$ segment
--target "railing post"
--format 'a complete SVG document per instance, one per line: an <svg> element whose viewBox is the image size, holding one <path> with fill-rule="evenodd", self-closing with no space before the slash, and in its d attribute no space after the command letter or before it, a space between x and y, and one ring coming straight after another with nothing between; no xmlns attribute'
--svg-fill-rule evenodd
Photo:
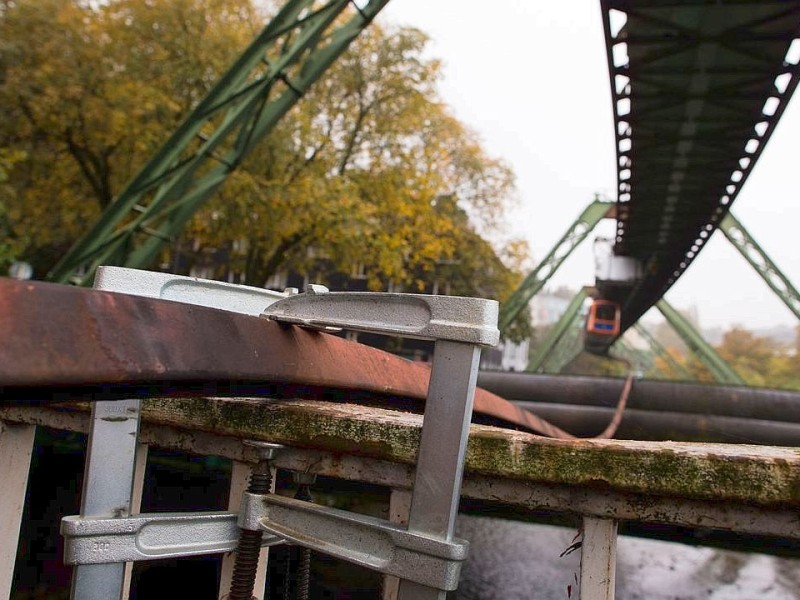
<svg viewBox="0 0 800 600"><path fill-rule="evenodd" d="M583 535L581 559L580 600L613 600L615 595L616 544L617 536L617 522L613 520L590 517L583 517Z"/></svg>
<svg viewBox="0 0 800 600"><path fill-rule="evenodd" d="M19 538L20 526L23 512L32 451L34 442L35 425L18 425L0 421L0 477L2 481L0 488L0 549L0 599L5 600L10 596Z"/></svg>
<svg viewBox="0 0 800 600"><path fill-rule="evenodd" d="M138 443L136 452L133 485L130 506L132 513L137 513L141 511L141 503L143 494L145 474L149 449L147 445ZM125 563L122 593L122 600L128 600L130 593L130 588L134 563L130 562Z"/></svg>
<svg viewBox="0 0 800 600"><path fill-rule="evenodd" d="M392 489L390 496L389 513L389 521L407 526L409 516L411 501L411 491L403 489ZM385 575L383 581L382 600L397 600L399 591L399 578L391 575Z"/></svg>

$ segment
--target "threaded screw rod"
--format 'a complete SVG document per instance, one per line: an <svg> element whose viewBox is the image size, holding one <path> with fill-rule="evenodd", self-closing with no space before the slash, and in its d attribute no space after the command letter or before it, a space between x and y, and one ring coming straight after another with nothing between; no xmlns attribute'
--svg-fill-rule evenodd
<svg viewBox="0 0 800 600"><path fill-rule="evenodd" d="M228 600L252 600L263 533L264 532L241 529L236 555ZM247 492L255 494L267 494L271 492L272 485L271 462L281 445L255 441L245 441L244 444L254 448L258 451L260 459L252 471L248 485Z"/></svg>
<svg viewBox="0 0 800 600"><path fill-rule="evenodd" d="M311 550L300 546L297 550L297 559L295 575L297 584L294 596L295 600L309 600L310 596L310 584ZM313 499L310 489L310 485L314 483L316 479L316 475L307 473L294 473L294 478L299 486L294 498L312 503Z"/></svg>

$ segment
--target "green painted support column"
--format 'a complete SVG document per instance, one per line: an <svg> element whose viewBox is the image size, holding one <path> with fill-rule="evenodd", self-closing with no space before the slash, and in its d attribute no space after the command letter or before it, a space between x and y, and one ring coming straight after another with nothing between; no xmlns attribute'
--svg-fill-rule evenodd
<svg viewBox="0 0 800 600"><path fill-rule="evenodd" d="M709 369L718 382L733 385L746 385L745 381L719 355L710 344L706 342L694 326L663 298L655 304L662 314L686 344L700 359Z"/></svg>
<svg viewBox="0 0 800 600"><path fill-rule="evenodd" d="M661 357L682 379L692 380L693 378L690 372L682 365L674 359L663 345L639 322L634 325L635 330L645 339L655 355Z"/></svg>
<svg viewBox="0 0 800 600"><path fill-rule="evenodd" d="M610 356L628 363L631 369L640 374L647 372L652 364L652 355L643 351L633 347L621 337L616 340L611 349Z"/></svg>
<svg viewBox="0 0 800 600"><path fill-rule="evenodd" d="M500 306L499 325L501 331L513 321L522 309L526 307L535 294L539 292L564 261L572 252L589 234L601 219L608 214L614 203L594 200L581 214L545 258L523 281L507 300Z"/></svg>
<svg viewBox="0 0 800 600"><path fill-rule="evenodd" d="M567 330L548 356L542 365L540 371L544 373L557 374L561 373L565 367L569 364L584 350L583 343L583 322L579 311L573 319Z"/></svg>
<svg viewBox="0 0 800 600"><path fill-rule="evenodd" d="M174 239L192 216L238 166L247 154L275 125L374 18L389 0L367 0L357 3L346 0L330 0L321 5L313 0L289 0L279 12L161 148L128 184L86 235L79 240L46 277L53 281L85 285L91 282L96 267L105 264L141 268L150 266L164 246Z"/></svg>
<svg viewBox="0 0 800 600"><path fill-rule="evenodd" d="M778 296L795 316L800 320L800 294L788 279L779 269L736 218L729 212L720 224L720 229L731 243L751 265L767 284Z"/></svg>
<svg viewBox="0 0 800 600"><path fill-rule="evenodd" d="M559 342L578 316L581 307L583 303L588 296L586 289L582 288L574 297L559 320L548 333L546 337L537 348L529 363L527 370L531 372L542 372L543 365L559 343Z"/></svg>

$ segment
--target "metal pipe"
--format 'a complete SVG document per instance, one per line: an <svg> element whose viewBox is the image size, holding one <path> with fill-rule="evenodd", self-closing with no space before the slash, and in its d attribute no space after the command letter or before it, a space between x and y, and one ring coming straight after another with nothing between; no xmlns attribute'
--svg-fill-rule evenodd
<svg viewBox="0 0 800 600"><path fill-rule="evenodd" d="M793 423L800 423L800 393L791 391L735 386L708 385L693 383L656 381L636 379L627 403L629 408L645 411L683 413L702 415L710 415ZM547 375L482 371L477 379L479 386L508 400L532 402L538 404L557 404L612 408L616 406L624 385L624 379L582 376ZM537 409L536 414L547 419L547 414Z"/></svg>
<svg viewBox="0 0 800 600"><path fill-rule="evenodd" d="M627 409L614 437L618 439L691 441L784 446L800 446L800 424L767 420L674 412ZM607 425L614 412L611 408L576 405L530 402L516 402L519 407L532 412L574 435L581 437L594 437Z"/></svg>

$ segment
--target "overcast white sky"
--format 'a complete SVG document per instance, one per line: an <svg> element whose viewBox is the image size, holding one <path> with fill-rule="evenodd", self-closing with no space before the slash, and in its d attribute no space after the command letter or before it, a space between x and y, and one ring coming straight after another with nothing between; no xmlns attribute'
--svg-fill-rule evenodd
<svg viewBox="0 0 800 600"><path fill-rule="evenodd" d="M525 0L391 0L378 22L414 26L426 32L432 39L430 55L444 61L444 79L440 87L441 95L461 121L479 133L489 154L504 158L515 169L522 206L512 220L530 243L537 261L544 257L598 191L615 200L616 177L611 103L599 0L568 0L564 2L537 2ZM800 101L794 97L761 158L733 206L734 213L797 288L800 282ZM678 308L697 307L702 327L725 326L737 323L750 328L797 324L794 315L780 302L720 232L716 233L683 277L669 291L666 298ZM549 285L583 286L594 282L590 238L570 257Z"/></svg>

